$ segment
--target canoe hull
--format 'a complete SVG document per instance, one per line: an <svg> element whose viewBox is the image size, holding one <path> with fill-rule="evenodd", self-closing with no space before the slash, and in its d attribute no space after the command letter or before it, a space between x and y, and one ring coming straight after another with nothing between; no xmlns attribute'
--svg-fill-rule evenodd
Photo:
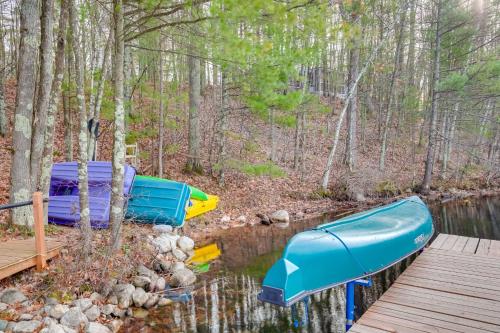
<svg viewBox="0 0 500 333"><path fill-rule="evenodd" d="M283 306L288 306L311 294L360 278L372 275L389 267L423 248L430 239L434 231L430 212L423 202L415 196L381 207L347 217L295 235L288 243L280 260L274 264L265 277L259 299L263 301Z"/></svg>

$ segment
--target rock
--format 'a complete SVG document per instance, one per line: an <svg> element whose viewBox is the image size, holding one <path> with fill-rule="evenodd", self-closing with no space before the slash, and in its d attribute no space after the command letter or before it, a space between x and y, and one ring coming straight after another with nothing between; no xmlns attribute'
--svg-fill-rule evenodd
<svg viewBox="0 0 500 333"><path fill-rule="evenodd" d="M39 332L42 333L66 333L66 332L62 325L58 324L57 322L53 322Z"/></svg>
<svg viewBox="0 0 500 333"><path fill-rule="evenodd" d="M96 292L94 292L89 296L90 300L97 302L103 301L104 297L100 294Z"/></svg>
<svg viewBox="0 0 500 333"><path fill-rule="evenodd" d="M193 285L196 280L196 275L189 269L186 268L175 271L172 276L172 285L175 287Z"/></svg>
<svg viewBox="0 0 500 333"><path fill-rule="evenodd" d="M235 220L242 223L246 223L247 220L245 215L241 215Z"/></svg>
<svg viewBox="0 0 500 333"><path fill-rule="evenodd" d="M154 289L156 291L162 291L164 290L166 286L166 282L164 278L163 277L159 277L156 282Z"/></svg>
<svg viewBox="0 0 500 333"><path fill-rule="evenodd" d="M160 298L157 305L160 306L165 306L170 304L174 302L170 299L166 298L161 297L163 298Z"/></svg>
<svg viewBox="0 0 500 333"><path fill-rule="evenodd" d="M190 238L186 236L181 236L177 241L177 245L183 252L187 252L191 250L193 250L195 244L193 240Z"/></svg>
<svg viewBox="0 0 500 333"><path fill-rule="evenodd" d="M108 298L108 302L111 304L116 305L118 304L118 297L115 295L113 295Z"/></svg>
<svg viewBox="0 0 500 333"><path fill-rule="evenodd" d="M45 305L55 305L59 303L58 300L52 297L46 297L45 300Z"/></svg>
<svg viewBox="0 0 500 333"><path fill-rule="evenodd" d="M366 201L366 199L363 193L361 192L355 192L353 195L353 199L358 202L362 202Z"/></svg>
<svg viewBox="0 0 500 333"><path fill-rule="evenodd" d="M185 265L184 262L178 261L176 262L174 262L171 267L171 271L174 272L178 271L179 270L185 269Z"/></svg>
<svg viewBox="0 0 500 333"><path fill-rule="evenodd" d="M142 307L149 297L147 293L146 293L144 289L137 287L139 288L136 288L132 295L133 303L134 301L135 306L140 307Z"/></svg>
<svg viewBox="0 0 500 333"><path fill-rule="evenodd" d="M67 326L71 328L76 328L80 327L80 324L85 324L89 321L88 320L84 313L83 313L79 307L72 307L63 315L60 321L61 324Z"/></svg>
<svg viewBox="0 0 500 333"><path fill-rule="evenodd" d="M159 234L168 233L172 233L173 231L173 227L169 225L154 225L152 229L157 233Z"/></svg>
<svg viewBox="0 0 500 333"><path fill-rule="evenodd" d="M87 333L111 333L112 331L107 327L99 323L95 322L90 322L85 331Z"/></svg>
<svg viewBox="0 0 500 333"><path fill-rule="evenodd" d="M131 305L132 301L132 293L134 292L135 288L132 284L117 284L114 289L115 292L118 298L118 306L123 309L127 308Z"/></svg>
<svg viewBox="0 0 500 333"><path fill-rule="evenodd" d="M72 305L80 308L82 311L83 312L92 306L92 300L91 300L88 298L81 298L83 299L78 299L74 301L73 301Z"/></svg>
<svg viewBox="0 0 500 333"><path fill-rule="evenodd" d="M115 279L111 279L110 281L106 282L103 286L101 290L101 293L103 297L108 297L113 289L113 287L117 284L117 280Z"/></svg>
<svg viewBox="0 0 500 333"><path fill-rule="evenodd" d="M220 222L223 223L227 223L231 221L231 219L229 215L225 215L221 218Z"/></svg>
<svg viewBox="0 0 500 333"><path fill-rule="evenodd" d="M152 240L154 241L150 242L157 248L160 253L166 253L172 250L171 244L170 240L167 239L162 237L158 237Z"/></svg>
<svg viewBox="0 0 500 333"><path fill-rule="evenodd" d="M126 311L125 315L128 317L132 317L134 313L133 309L132 308L128 308Z"/></svg>
<svg viewBox="0 0 500 333"><path fill-rule="evenodd" d="M117 307L115 307L112 313L113 316L116 317L121 318L125 317L126 311L125 309L121 309Z"/></svg>
<svg viewBox="0 0 500 333"><path fill-rule="evenodd" d="M89 321L93 321L97 320L100 316L101 313L98 306L96 305L92 305L91 307L84 312Z"/></svg>
<svg viewBox="0 0 500 333"><path fill-rule="evenodd" d="M0 319L0 331L5 331L7 327L9 322L6 320Z"/></svg>
<svg viewBox="0 0 500 333"><path fill-rule="evenodd" d="M5 311L7 309L8 305L9 304L3 303L0 302L0 312L3 311Z"/></svg>
<svg viewBox="0 0 500 333"><path fill-rule="evenodd" d="M123 325L123 321L117 319L112 321L106 326L114 333L118 332L122 325Z"/></svg>
<svg viewBox="0 0 500 333"><path fill-rule="evenodd" d="M36 331L37 329L41 324L41 322L36 320L32 320L28 321L21 321L15 324L12 330L13 332L14 333L31 333Z"/></svg>
<svg viewBox="0 0 500 333"><path fill-rule="evenodd" d="M147 317L149 313L150 312L144 309L139 308L134 310L133 315L134 318L143 319Z"/></svg>
<svg viewBox="0 0 500 333"><path fill-rule="evenodd" d="M143 276L135 276L133 282L132 282L135 287L139 288L148 289L150 284L151 284L151 280L149 277Z"/></svg>
<svg viewBox="0 0 500 333"><path fill-rule="evenodd" d="M271 214L270 219L273 223L288 223L290 220L288 212L285 210L279 210Z"/></svg>
<svg viewBox="0 0 500 333"><path fill-rule="evenodd" d="M61 326L63 329L65 333L78 333L75 329L62 325Z"/></svg>
<svg viewBox="0 0 500 333"><path fill-rule="evenodd" d="M258 213L255 215L260 219L260 223L264 225L268 225L272 224L272 222L267 215Z"/></svg>
<svg viewBox="0 0 500 333"><path fill-rule="evenodd" d="M181 261L185 261L187 259L187 255L181 250L177 248L173 250L172 253L177 260Z"/></svg>
<svg viewBox="0 0 500 333"><path fill-rule="evenodd" d="M288 228L290 224L289 222L285 223L279 222L277 223L274 224L274 225L279 228L284 229Z"/></svg>
<svg viewBox="0 0 500 333"><path fill-rule="evenodd" d="M149 291L154 291L158 280L159 278L159 277L155 272L154 274L151 278L151 282L149 286Z"/></svg>
<svg viewBox="0 0 500 333"><path fill-rule="evenodd" d="M50 307L48 312L47 313L49 316L58 320L69 310L69 307L66 305L61 304L57 304L55 305Z"/></svg>
<svg viewBox="0 0 500 333"><path fill-rule="evenodd" d="M111 304L106 304L101 308L101 312L105 315L111 315L113 312L115 308L115 305Z"/></svg>
<svg viewBox="0 0 500 333"><path fill-rule="evenodd" d="M33 315L28 313L25 313L20 315L18 320L21 321L27 321L32 320L34 316Z"/></svg>
<svg viewBox="0 0 500 333"><path fill-rule="evenodd" d="M54 324L58 324L58 321L57 320L50 317L44 317L42 323L43 321L43 325L48 327L49 326Z"/></svg>
<svg viewBox="0 0 500 333"><path fill-rule="evenodd" d="M159 297L158 295L154 294L150 294L149 298L143 306L144 307L147 309L149 309L156 305L158 303Z"/></svg>
<svg viewBox="0 0 500 333"><path fill-rule="evenodd" d="M150 278L155 275L156 275L156 273L145 266L143 265L139 265L137 268L137 274L143 276Z"/></svg>
<svg viewBox="0 0 500 333"><path fill-rule="evenodd" d="M178 240L180 236L173 234L163 233L165 234L161 234L158 238L166 241L170 243L170 250L177 248L177 240ZM167 250L166 252L168 252Z"/></svg>
<svg viewBox="0 0 500 333"><path fill-rule="evenodd" d="M7 304L11 304L20 303L26 301L27 299L25 295L22 292L15 288L9 288L2 292L1 296L0 301Z"/></svg>

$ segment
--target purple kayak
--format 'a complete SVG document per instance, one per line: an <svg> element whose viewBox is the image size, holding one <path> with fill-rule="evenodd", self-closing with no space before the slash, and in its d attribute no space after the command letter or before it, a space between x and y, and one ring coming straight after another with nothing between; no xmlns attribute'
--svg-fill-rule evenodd
<svg viewBox="0 0 500 333"><path fill-rule="evenodd" d="M48 216L48 221L52 223L71 226L78 225L80 218L79 196L78 183L78 166L77 162L63 162L53 164L51 176L51 183L49 193ZM111 190L112 168L111 162L101 161L88 161L88 168L89 198L90 218L92 227L97 228L107 228L109 224L109 217ZM125 165L124 186L123 192L126 197L129 195L136 172L132 166Z"/></svg>

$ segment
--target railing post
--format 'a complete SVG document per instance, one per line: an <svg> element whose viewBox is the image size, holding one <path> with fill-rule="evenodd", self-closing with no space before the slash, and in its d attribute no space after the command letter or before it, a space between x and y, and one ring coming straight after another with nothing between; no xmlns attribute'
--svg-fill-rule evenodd
<svg viewBox="0 0 500 333"><path fill-rule="evenodd" d="M37 271L43 270L47 265L46 261L47 255L45 238L44 229L44 222L43 201L41 192L33 192L33 212L34 220L35 236L36 258L36 267Z"/></svg>

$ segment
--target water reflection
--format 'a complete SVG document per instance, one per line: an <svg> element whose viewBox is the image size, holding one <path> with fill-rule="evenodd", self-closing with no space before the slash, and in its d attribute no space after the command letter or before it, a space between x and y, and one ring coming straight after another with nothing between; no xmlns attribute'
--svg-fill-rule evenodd
<svg viewBox="0 0 500 333"><path fill-rule="evenodd" d="M123 331L128 332L197 332L202 333L239 332L344 332L345 322L345 291L343 286L331 289L312 296L309 312L309 322L307 327L296 329L292 327L291 311L256 300L262 279L268 269L280 256L283 248L290 237L299 232L332 219L331 214L321 218L291 225L289 229L253 227L228 230L215 239L222 251L221 260L213 264L209 273L202 275L200 286L196 291L192 300L186 304L177 303L162 309L157 309L144 320L134 322ZM500 210L500 197L461 202L452 202L431 208L434 218L437 232L443 232L467 236L495 239L500 239L500 231L496 216ZM371 288L356 287L357 316L361 314L382 295L398 276L414 260L413 256L374 276L374 282ZM332 265L332 269L336 269L333 263L322 263Z"/></svg>

